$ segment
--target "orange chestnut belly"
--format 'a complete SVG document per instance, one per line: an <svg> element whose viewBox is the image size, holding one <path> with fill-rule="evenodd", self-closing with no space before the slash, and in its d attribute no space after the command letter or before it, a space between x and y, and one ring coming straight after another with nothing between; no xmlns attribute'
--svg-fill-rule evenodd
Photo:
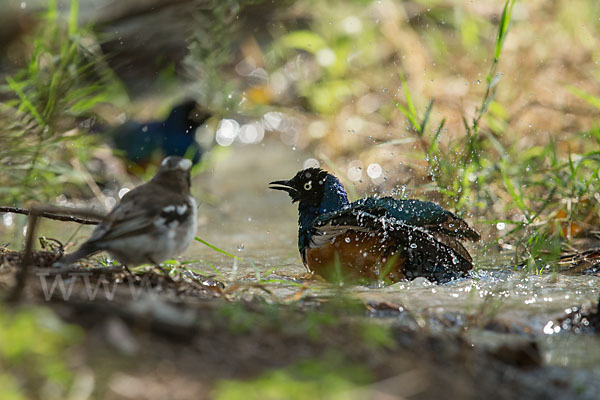
<svg viewBox="0 0 600 400"><path fill-rule="evenodd" d="M374 235L362 232L350 231L337 236L331 241L324 245L317 248L310 248L305 251L305 265L312 271L329 281L388 280L395 282L406 278L403 273L404 258L398 245L392 240L381 235Z"/></svg>

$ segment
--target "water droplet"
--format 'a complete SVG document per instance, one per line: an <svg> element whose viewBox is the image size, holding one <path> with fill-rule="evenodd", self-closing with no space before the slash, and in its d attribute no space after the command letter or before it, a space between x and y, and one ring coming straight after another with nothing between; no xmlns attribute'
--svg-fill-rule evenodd
<svg viewBox="0 0 600 400"><path fill-rule="evenodd" d="M215 137L217 143L222 146L227 146L231 145L239 133L240 127L239 123L232 119L223 119L219 124Z"/></svg>
<svg viewBox="0 0 600 400"><path fill-rule="evenodd" d="M11 213L5 213L2 218L3 220L3 224L6 226L12 226L13 224L13 214Z"/></svg>
<svg viewBox="0 0 600 400"><path fill-rule="evenodd" d="M126 187L124 187L119 190L118 195L120 199L126 194L130 191L130 189Z"/></svg>

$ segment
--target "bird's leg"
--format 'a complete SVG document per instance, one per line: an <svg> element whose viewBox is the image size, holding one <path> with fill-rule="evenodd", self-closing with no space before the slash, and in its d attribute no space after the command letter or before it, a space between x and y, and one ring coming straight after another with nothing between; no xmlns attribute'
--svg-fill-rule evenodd
<svg viewBox="0 0 600 400"><path fill-rule="evenodd" d="M303 279L310 279L315 275L314 271L311 271L311 270L307 264L307 263L303 261L303 264L306 270L306 272L305 273L298 276L298 278Z"/></svg>
<svg viewBox="0 0 600 400"><path fill-rule="evenodd" d="M150 262L152 264L163 273L166 278L171 279L170 275L170 271L163 267L158 263L153 260L152 258L148 257L148 259Z"/></svg>
<svg viewBox="0 0 600 400"><path fill-rule="evenodd" d="M127 265L123 264L122 266L124 270L126 270L130 276L134 276L133 272L131 271Z"/></svg>

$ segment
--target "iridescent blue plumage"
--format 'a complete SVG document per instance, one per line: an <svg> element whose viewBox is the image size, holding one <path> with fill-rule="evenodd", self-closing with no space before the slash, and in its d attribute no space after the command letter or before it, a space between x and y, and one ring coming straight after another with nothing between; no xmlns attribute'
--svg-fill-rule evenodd
<svg viewBox="0 0 600 400"><path fill-rule="evenodd" d="M322 183L317 182L317 185L323 185L323 192L321 200L317 203L313 202L300 202L299 207L299 226L298 245L300 250L307 246L310 239L311 229L315 220L320 216L341 210L348 207L349 203L345 189L338 179L332 175L327 174Z"/></svg>
<svg viewBox="0 0 600 400"><path fill-rule="evenodd" d="M451 214L436 203L417 200L400 200L389 197L368 197L352 203L352 207L368 210L379 209L384 209L392 217L411 225L424 226L446 218Z"/></svg>
<svg viewBox="0 0 600 400"><path fill-rule="evenodd" d="M444 209L439 205L432 202L416 200L400 200L387 196L385 197L369 197L358 200L350 204L349 208L353 210L367 212L379 217L383 217L399 221L408 225L426 228L434 232L444 232L451 236L455 236L462 239L479 240L479 234L471 228L461 219L454 214ZM330 215L321 215L319 219L324 220L335 217L335 213Z"/></svg>
<svg viewBox="0 0 600 400"><path fill-rule="evenodd" d="M187 101L173 108L167 118L163 121L143 122L129 121L116 128L108 134L112 137L113 146L122 152L126 159L140 165L148 163L154 160L160 160L167 156L185 156L191 159L194 164L200 161L202 154L202 149L195 139L195 131L210 115L194 113L197 104L193 101Z"/></svg>

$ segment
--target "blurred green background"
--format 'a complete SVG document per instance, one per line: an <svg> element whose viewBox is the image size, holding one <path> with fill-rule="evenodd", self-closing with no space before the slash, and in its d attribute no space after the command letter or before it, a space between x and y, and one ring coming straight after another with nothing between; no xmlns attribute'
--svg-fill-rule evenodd
<svg viewBox="0 0 600 400"><path fill-rule="evenodd" d="M208 129L221 147L278 141L313 155L306 165L318 163L336 172L354 195L367 189L436 200L459 213L488 223L491 237L512 239L511 249L521 248L525 257L540 255L534 244L552 242L551 249L578 236L589 236L598 222L598 126L599 105L598 4L591 0L510 2L508 18L503 21L504 1L307 1L270 3L259 1L129 1L5 1L0 39L2 86L2 161L6 167L0 194L4 204L22 204L29 200L52 201L68 187L76 198L86 191L86 162L97 155L103 139L85 133L90 118L112 126L132 117L143 120L162 118L175 100L191 96L214 115ZM223 119L236 121L219 130ZM209 133L197 134L210 143ZM73 168L73 158L84 164Z"/></svg>

